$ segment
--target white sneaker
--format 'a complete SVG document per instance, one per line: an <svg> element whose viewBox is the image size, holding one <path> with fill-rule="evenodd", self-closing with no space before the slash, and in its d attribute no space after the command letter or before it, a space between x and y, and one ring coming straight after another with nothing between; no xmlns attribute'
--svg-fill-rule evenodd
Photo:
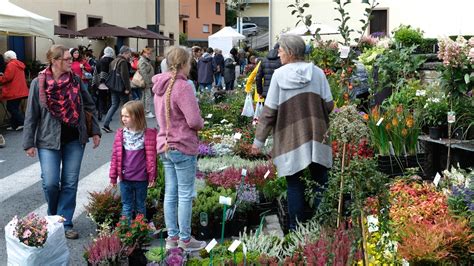
<svg viewBox="0 0 474 266"><path fill-rule="evenodd" d="M202 249L206 247L206 242L204 241L199 241L197 240L193 237L192 237L187 241L178 240L178 246L184 250L185 251L197 251Z"/></svg>
<svg viewBox="0 0 474 266"><path fill-rule="evenodd" d="M155 114L154 116L153 113L149 112L144 116L147 118L155 118Z"/></svg>

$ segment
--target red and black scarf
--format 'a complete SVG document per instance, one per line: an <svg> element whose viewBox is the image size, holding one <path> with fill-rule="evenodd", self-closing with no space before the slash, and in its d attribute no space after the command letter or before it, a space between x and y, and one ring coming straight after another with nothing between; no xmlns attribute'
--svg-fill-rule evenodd
<svg viewBox="0 0 474 266"><path fill-rule="evenodd" d="M67 125L77 127L79 123L81 98L79 94L80 92L80 83L74 78L74 74L71 72L66 72L60 76L57 82L53 79L53 74L50 67L49 67L39 73L38 79L39 83L39 97L41 106L47 108L51 115Z"/></svg>

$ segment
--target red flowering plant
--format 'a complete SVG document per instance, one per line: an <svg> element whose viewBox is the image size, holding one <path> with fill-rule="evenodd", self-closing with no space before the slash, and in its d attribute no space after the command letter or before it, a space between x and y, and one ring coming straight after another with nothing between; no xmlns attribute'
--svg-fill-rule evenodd
<svg viewBox="0 0 474 266"><path fill-rule="evenodd" d="M448 209L447 197L441 192L437 191L433 185L424 183L412 182L404 180L398 180L390 187L390 216L394 230L398 234L400 241L398 248L401 255L413 262L440 262L469 261L469 257L474 251L474 235L470 229L467 221L463 218L457 219L451 216Z"/></svg>
<svg viewBox="0 0 474 266"><path fill-rule="evenodd" d="M43 247L48 237L47 222L45 218L40 217L36 214L32 212L23 218L19 219L15 216L15 218L17 221L13 234L19 239L21 243L31 247Z"/></svg>
<svg viewBox="0 0 474 266"><path fill-rule="evenodd" d="M241 183L241 178L242 168L236 168L232 167L228 168L221 172L213 172L207 175L207 179L206 180L209 185L214 186L227 188L231 188L233 189ZM258 189L262 188L267 180L274 179L276 175L276 171L272 163L270 162L263 165L259 165L252 169L248 170L247 176L245 178L245 184L255 185ZM264 177L268 170L269 174L266 179Z"/></svg>
<svg viewBox="0 0 474 266"><path fill-rule="evenodd" d="M143 214L138 214L134 220L129 223L127 216L122 216L116 226L116 231L122 242L127 246L133 249L138 247L139 249L145 243L151 240L150 236L151 230L149 226L146 222Z"/></svg>

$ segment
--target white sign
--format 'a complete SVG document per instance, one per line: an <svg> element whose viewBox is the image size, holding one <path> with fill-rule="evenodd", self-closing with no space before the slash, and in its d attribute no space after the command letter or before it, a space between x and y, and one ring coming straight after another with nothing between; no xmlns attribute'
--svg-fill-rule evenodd
<svg viewBox="0 0 474 266"><path fill-rule="evenodd" d="M456 119L456 117L455 112L449 111L447 117L448 123L453 124L451 123L455 123Z"/></svg>
<svg viewBox="0 0 474 266"><path fill-rule="evenodd" d="M376 125L376 126L380 126L380 125L384 119L383 117L379 119Z"/></svg>
<svg viewBox="0 0 474 266"><path fill-rule="evenodd" d="M269 141L270 140L266 139L265 142L264 146L266 147L268 145Z"/></svg>
<svg viewBox="0 0 474 266"><path fill-rule="evenodd" d="M433 181L433 183L435 186L436 187L437 187L440 181L441 177L441 175L437 172L435 177Z"/></svg>
<svg viewBox="0 0 474 266"><path fill-rule="evenodd" d="M230 197L220 196L219 199L219 204L225 204L223 205L231 206L232 200L232 198Z"/></svg>
<svg viewBox="0 0 474 266"><path fill-rule="evenodd" d="M220 168L217 170L222 171L228 168L230 166L224 166Z"/></svg>
<svg viewBox="0 0 474 266"><path fill-rule="evenodd" d="M209 119L212 118L213 114L209 114L205 117Z"/></svg>
<svg viewBox="0 0 474 266"><path fill-rule="evenodd" d="M241 172L241 176L246 176L247 174L247 169L243 168Z"/></svg>
<svg viewBox="0 0 474 266"><path fill-rule="evenodd" d="M348 46L343 46L343 45L339 47L340 57L343 58L347 58L349 54L350 50L350 47Z"/></svg>
<svg viewBox="0 0 474 266"><path fill-rule="evenodd" d="M246 256L247 252L247 248L245 244L242 244L243 246L242 245L243 251L244 256Z"/></svg>
<svg viewBox="0 0 474 266"><path fill-rule="evenodd" d="M367 216L368 229L369 233L375 232L378 231L379 228L378 227L379 222L377 216L372 215L368 215L370 216Z"/></svg>
<svg viewBox="0 0 474 266"><path fill-rule="evenodd" d="M242 242L238 240L234 240L232 244L229 246L228 250L233 253L234 253L237 248L241 243Z"/></svg>
<svg viewBox="0 0 474 266"><path fill-rule="evenodd" d="M225 119L224 119L223 119L219 122L221 123L225 123L229 121Z"/></svg>
<svg viewBox="0 0 474 266"><path fill-rule="evenodd" d="M234 136L235 141L236 140L240 140L242 136L242 133L235 133Z"/></svg>
<svg viewBox="0 0 474 266"><path fill-rule="evenodd" d="M217 245L217 241L214 239L213 238L205 248L208 253L210 253L211 250Z"/></svg>
<svg viewBox="0 0 474 266"><path fill-rule="evenodd" d="M264 180L265 179L269 176L270 172L270 170L267 170L267 171L264 176Z"/></svg>

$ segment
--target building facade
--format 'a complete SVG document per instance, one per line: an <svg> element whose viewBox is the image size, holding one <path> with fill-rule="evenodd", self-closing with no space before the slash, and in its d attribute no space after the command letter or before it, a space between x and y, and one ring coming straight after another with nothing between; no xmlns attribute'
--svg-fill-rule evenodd
<svg viewBox="0 0 474 266"><path fill-rule="evenodd" d="M89 46L97 57L105 46L118 47L124 44L141 51L145 46L158 47L157 52L162 55L166 46L178 43L179 31L179 1L171 0L84 0L80 1L70 0L9 0L13 3L36 14L53 19L55 25L77 31L102 23L112 24L126 28L138 26L156 31L175 40L169 42L132 38L107 38L102 40L83 38L62 38L55 36L53 40L30 37L10 37L0 36L0 53L15 47L22 60L29 61L35 58L45 63L45 56L47 49L53 44L62 44L68 47L76 47L80 45Z"/></svg>
<svg viewBox="0 0 474 266"><path fill-rule="evenodd" d="M374 11L372 22L367 33L378 32L384 32L391 37L391 32L402 24L422 29L425 37L435 38L443 36L458 35L474 35L474 29L471 14L474 9L474 1L470 0L457 0L442 4L438 1L426 0L400 0L396 1L388 0L378 0L379 4ZM281 33L289 29L294 28L297 21L296 16L292 16L288 5L296 3L294 0L270 0L269 6L271 19L270 20L270 48ZM313 22L321 23L338 28L339 24L334 18L340 17L338 11L333 9L337 6L332 0L305 0L311 5L304 14L312 14L312 18ZM363 13L367 5L362 3L362 0L356 0L347 6L347 10L351 18L349 22L349 27L358 30L361 24L359 20L363 18Z"/></svg>
<svg viewBox="0 0 474 266"><path fill-rule="evenodd" d="M179 27L180 33L185 34L187 38L188 45L196 44L204 47L207 46L208 37L221 29L225 26L225 17L226 11L225 0L179 0Z"/></svg>

